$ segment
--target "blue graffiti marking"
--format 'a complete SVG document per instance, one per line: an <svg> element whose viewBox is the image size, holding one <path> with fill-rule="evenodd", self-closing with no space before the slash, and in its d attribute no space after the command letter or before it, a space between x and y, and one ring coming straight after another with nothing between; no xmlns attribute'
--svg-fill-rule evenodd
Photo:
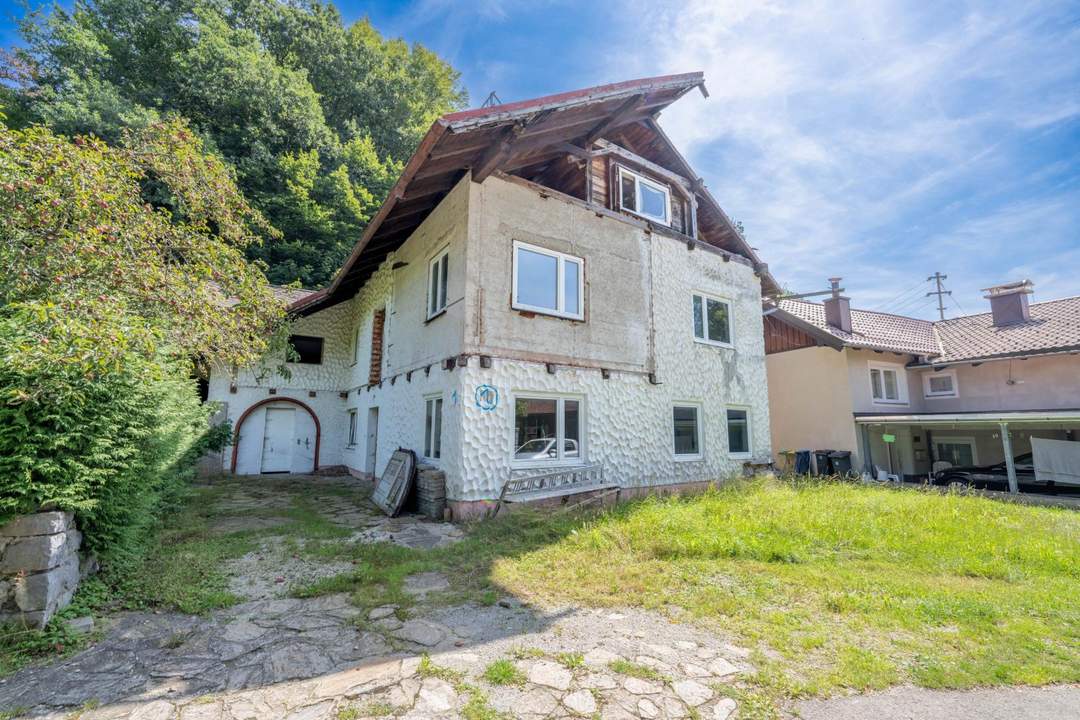
<svg viewBox="0 0 1080 720"><path fill-rule="evenodd" d="M455 389L452 393L451 398L453 406L458 404L459 395L458 397L458 393Z"/></svg>
<svg viewBox="0 0 1080 720"><path fill-rule="evenodd" d="M498 407L499 395L498 389L490 385L485 384L477 387L475 393L475 400L477 408L484 412L493 411Z"/></svg>

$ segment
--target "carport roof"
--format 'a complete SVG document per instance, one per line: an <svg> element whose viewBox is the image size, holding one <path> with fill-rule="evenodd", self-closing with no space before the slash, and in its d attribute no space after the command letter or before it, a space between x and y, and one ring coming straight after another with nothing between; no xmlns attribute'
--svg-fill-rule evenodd
<svg viewBox="0 0 1080 720"><path fill-rule="evenodd" d="M1051 410L1037 410L997 412L920 413L914 414L854 413L855 422L861 424L912 424L927 425L944 424L951 425L1010 422L1023 423L1054 423L1075 421L1080 422L1080 409L1055 409Z"/></svg>

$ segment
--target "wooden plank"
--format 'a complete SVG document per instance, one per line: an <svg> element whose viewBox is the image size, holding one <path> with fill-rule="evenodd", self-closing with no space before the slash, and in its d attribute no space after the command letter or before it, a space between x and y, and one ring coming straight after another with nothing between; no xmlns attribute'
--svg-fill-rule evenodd
<svg viewBox="0 0 1080 720"><path fill-rule="evenodd" d="M584 146L589 146L611 128L616 126L623 122L643 105L646 98L644 93L630 97L624 102L610 115L591 129L585 136Z"/></svg>
<svg viewBox="0 0 1080 720"><path fill-rule="evenodd" d="M399 449L393 453L381 478L376 486L372 496L372 501L390 517L394 517L398 515L412 485L414 480L416 461L415 455L412 451Z"/></svg>

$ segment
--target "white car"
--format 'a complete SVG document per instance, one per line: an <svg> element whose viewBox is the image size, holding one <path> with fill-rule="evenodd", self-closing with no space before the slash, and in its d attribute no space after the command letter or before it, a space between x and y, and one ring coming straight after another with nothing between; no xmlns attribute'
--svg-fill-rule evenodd
<svg viewBox="0 0 1080 720"><path fill-rule="evenodd" d="M540 460L557 458L557 438L536 438L525 443L515 451L515 460ZM564 442L564 457L579 457L577 440L567 439Z"/></svg>

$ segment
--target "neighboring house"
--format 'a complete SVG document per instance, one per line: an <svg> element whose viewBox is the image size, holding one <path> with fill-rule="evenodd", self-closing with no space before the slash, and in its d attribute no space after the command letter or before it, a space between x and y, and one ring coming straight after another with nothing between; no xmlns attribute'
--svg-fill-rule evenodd
<svg viewBox="0 0 1080 720"><path fill-rule="evenodd" d="M926 478L937 463L958 466L989 465L1030 452L1032 437L1076 441L1080 419L1080 297L1028 304L1033 285L1027 281L987 289L991 312L934 322L891 314L852 309L833 278L833 294L823 304L789 299L766 306L765 336L774 453L808 448L852 451L855 469Z"/></svg>
<svg viewBox="0 0 1080 720"><path fill-rule="evenodd" d="M767 270L654 120L659 112L690 90L704 87L700 72L621 83L443 116L434 123L330 287L294 301L296 361L290 364L291 378L260 377L251 369L212 371L208 399L224 402L238 440L224 459L224 471L251 474L345 466L356 475L381 475L392 452L402 446L445 471L448 501L459 518L486 506L511 477L565 467L601 466L606 477L628 485L687 483L720 479L771 456L761 307L763 292L779 290Z"/></svg>

